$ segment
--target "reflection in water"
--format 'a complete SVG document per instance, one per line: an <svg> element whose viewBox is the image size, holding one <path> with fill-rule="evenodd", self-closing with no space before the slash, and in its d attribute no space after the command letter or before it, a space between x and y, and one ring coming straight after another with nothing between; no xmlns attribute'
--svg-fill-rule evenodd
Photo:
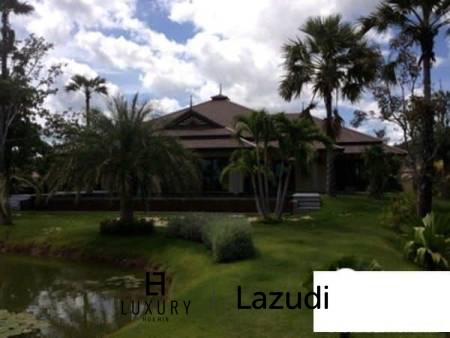
<svg viewBox="0 0 450 338"><path fill-rule="evenodd" d="M68 337L98 337L106 333L114 331L124 325L132 319L131 314L121 315L121 300L125 300L144 296L145 292L144 288L138 287L133 290L128 290L123 287L113 289L104 282L112 276L125 274L119 271L97 266L85 266L56 262L52 262L20 257L16 257L0 255L0 309L5 309L11 312L28 312L50 324L43 333L45 337L63 338Z"/></svg>

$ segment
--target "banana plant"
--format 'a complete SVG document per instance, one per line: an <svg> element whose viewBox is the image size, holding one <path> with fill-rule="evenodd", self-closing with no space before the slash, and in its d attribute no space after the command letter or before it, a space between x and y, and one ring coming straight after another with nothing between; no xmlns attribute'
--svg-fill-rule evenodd
<svg viewBox="0 0 450 338"><path fill-rule="evenodd" d="M413 231L413 238L404 246L405 254L408 259L427 270L449 270L449 262L447 258L450 252L450 220L448 216L438 216L433 213L431 213L423 218L423 227L416 227Z"/></svg>

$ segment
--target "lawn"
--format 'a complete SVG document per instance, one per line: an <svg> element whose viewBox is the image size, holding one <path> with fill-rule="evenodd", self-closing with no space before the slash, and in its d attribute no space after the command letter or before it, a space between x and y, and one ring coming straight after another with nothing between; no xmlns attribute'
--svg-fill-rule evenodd
<svg viewBox="0 0 450 338"><path fill-rule="evenodd" d="M0 228L0 241L11 244L37 244L48 245L50 250L59 250L63 248L72 248L98 255L115 255L119 257L144 258L159 264L173 276L171 294L172 298L192 300L190 316L171 318L169 322L151 323L136 321L114 334L115 338L167 337L335 337L339 335L320 335L312 333L312 311L274 310L269 311L243 310L238 311L236 307L236 291L238 284L243 287L245 296L257 291L299 291L311 268L323 266L345 255L354 255L377 260L385 270L414 270L418 268L403 259L399 236L383 223L382 217L386 202L353 196L325 200L324 208L320 211L301 216L292 217L280 225L254 224L254 239L258 254L254 259L230 264L214 264L210 254L201 244L165 238L162 228L151 238L105 238L98 234L98 222L111 214L99 213L45 213L25 212L17 215L14 228ZM440 212L450 212L450 203L441 203L437 206ZM414 335L386 335L382 337L414 337ZM355 337L371 335L354 335Z"/></svg>

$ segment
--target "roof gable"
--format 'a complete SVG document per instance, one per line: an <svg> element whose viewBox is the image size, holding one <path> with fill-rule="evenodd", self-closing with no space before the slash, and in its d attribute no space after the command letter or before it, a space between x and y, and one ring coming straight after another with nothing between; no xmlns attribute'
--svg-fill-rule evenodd
<svg viewBox="0 0 450 338"><path fill-rule="evenodd" d="M193 110L189 110L182 114L168 123L165 127L167 129L212 129L223 128L220 125L201 114Z"/></svg>
<svg viewBox="0 0 450 338"><path fill-rule="evenodd" d="M172 124L172 123L183 115L187 113L192 109L196 113L215 123L221 127L231 127L233 124L234 118L239 115L247 115L251 114L252 110L226 99L218 100L216 99L195 105L191 108L186 108L161 117L157 119L157 123L164 128L169 128Z"/></svg>

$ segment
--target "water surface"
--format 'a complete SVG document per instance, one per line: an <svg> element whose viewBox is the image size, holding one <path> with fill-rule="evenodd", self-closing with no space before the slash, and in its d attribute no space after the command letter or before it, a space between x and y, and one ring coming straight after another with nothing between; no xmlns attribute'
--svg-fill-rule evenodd
<svg viewBox="0 0 450 338"><path fill-rule="evenodd" d="M101 265L91 265L67 263L48 259L5 255L0 254L0 309L5 309L13 313L27 312L48 323L48 327L43 333L43 337L60 338L78 337L88 338L93 337L97 338L118 329L133 319L131 314L125 315L121 314L121 300L139 297L144 291L142 287L134 285L129 286L112 285L106 282L112 277L133 275L139 278L143 278L143 272L130 271L108 268Z"/></svg>

